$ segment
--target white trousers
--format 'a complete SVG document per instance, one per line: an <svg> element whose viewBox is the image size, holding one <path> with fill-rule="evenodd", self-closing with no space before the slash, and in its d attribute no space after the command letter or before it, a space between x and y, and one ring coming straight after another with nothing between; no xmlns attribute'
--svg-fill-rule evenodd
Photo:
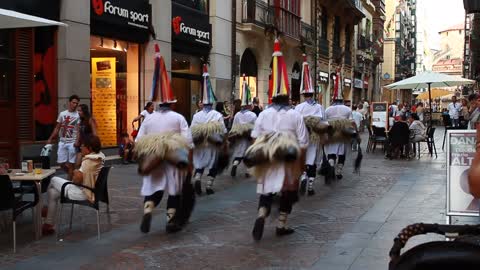
<svg viewBox="0 0 480 270"><path fill-rule="evenodd" d="M58 177L53 177L50 184L48 188L48 212L47 217L45 223L53 225L55 224L56 214L58 204L60 199L61 189L63 184L71 181ZM72 185L68 185L65 189L66 197L75 200L87 200L86 196L82 189L76 186Z"/></svg>

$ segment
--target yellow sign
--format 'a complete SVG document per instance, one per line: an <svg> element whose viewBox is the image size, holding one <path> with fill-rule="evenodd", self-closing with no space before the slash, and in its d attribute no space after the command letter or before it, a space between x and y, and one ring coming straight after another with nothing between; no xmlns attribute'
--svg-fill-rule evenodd
<svg viewBox="0 0 480 270"><path fill-rule="evenodd" d="M97 123L97 133L101 140L102 146L106 147L111 146L117 146L117 141L116 96L116 58L91 58L92 69L91 83L92 87L92 111Z"/></svg>

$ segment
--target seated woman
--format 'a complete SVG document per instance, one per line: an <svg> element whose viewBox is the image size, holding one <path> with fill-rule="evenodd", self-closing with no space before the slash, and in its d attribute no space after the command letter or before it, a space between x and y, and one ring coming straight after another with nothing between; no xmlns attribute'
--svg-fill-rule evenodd
<svg viewBox="0 0 480 270"><path fill-rule="evenodd" d="M119 154L122 159L122 163L125 164L129 164L127 163L133 162L133 155L134 141L130 139L128 133L122 133L121 136L121 141L119 147Z"/></svg>
<svg viewBox="0 0 480 270"><path fill-rule="evenodd" d="M80 148L83 157L80 169L74 171L72 181L77 184L81 184L88 187L94 188L99 173L104 164L105 156L101 151L101 143L99 137L91 135L87 137L83 140ZM43 235L49 235L55 232L54 228L57 206L59 202L61 189L64 183L70 182L71 181L58 177L53 177L48 188L48 210L45 214L44 210L42 214L46 216L45 224L43 224L42 231ZM94 194L88 190L74 185L68 185L65 189L66 196L71 199L76 200L88 200L92 202L94 201Z"/></svg>
<svg viewBox="0 0 480 270"><path fill-rule="evenodd" d="M397 120L390 129L389 134L389 146L387 152L387 158L395 158L403 151L403 147L406 146L406 155L408 158L409 152L409 146L408 148L409 140L409 133L410 133L408 124L406 122L406 115L401 115L398 122Z"/></svg>
<svg viewBox="0 0 480 270"><path fill-rule="evenodd" d="M420 121L418 116L416 113L412 113L414 114L411 114L408 120L410 124L409 128L411 132L410 141L410 142L414 143L425 140L426 136L426 128L424 124Z"/></svg>

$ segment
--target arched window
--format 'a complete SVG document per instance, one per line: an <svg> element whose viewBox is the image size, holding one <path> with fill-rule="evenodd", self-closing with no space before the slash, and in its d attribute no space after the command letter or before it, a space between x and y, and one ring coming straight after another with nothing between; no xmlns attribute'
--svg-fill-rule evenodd
<svg viewBox="0 0 480 270"><path fill-rule="evenodd" d="M251 49L247 48L242 55L240 63L240 89L242 87L244 79L246 80L251 92L252 97L258 97L257 87L257 83L258 69L256 59ZM240 91L239 98L242 98L242 92Z"/></svg>

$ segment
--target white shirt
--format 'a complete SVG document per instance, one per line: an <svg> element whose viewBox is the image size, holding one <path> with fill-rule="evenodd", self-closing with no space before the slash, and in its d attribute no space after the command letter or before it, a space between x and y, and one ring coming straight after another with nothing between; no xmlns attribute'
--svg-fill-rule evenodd
<svg viewBox="0 0 480 270"><path fill-rule="evenodd" d="M305 117L308 116L312 116L316 117L323 118L323 107L319 104L315 103L315 102L311 104L306 101L296 106L295 109L298 112L303 116Z"/></svg>
<svg viewBox="0 0 480 270"><path fill-rule="evenodd" d="M361 122L363 118L363 115L361 113L357 111L353 111L352 114L352 116L357 126L358 129L361 125Z"/></svg>
<svg viewBox="0 0 480 270"><path fill-rule="evenodd" d="M145 121L149 116L153 114L152 112L152 114L147 111L148 110L144 110L139 114L141 115L145 118L143 120Z"/></svg>
<svg viewBox="0 0 480 270"><path fill-rule="evenodd" d="M227 130L225 127L224 122L223 115L217 111L213 109L209 110L204 109L194 114L192 121L191 126L192 127L196 125L203 124L210 122L214 122L216 121L222 123L224 130L226 134Z"/></svg>
<svg viewBox="0 0 480 270"><path fill-rule="evenodd" d="M193 145L191 133L187 122L184 117L180 114L170 110L165 111L158 111L154 112L145 120L141 126L137 135L136 140L137 141L142 137L149 134L155 134L167 132L174 132L179 133L186 138L189 144Z"/></svg>
<svg viewBox="0 0 480 270"><path fill-rule="evenodd" d="M281 131L285 132L289 132L296 136L300 147L305 148L308 146L308 133L305 124L303 120L303 116L295 110L289 109L288 110L284 109L277 111L273 105L263 111L258 117L251 135L253 139L265 134Z"/></svg>
<svg viewBox="0 0 480 270"><path fill-rule="evenodd" d="M254 124L257 118L256 114L248 110L244 110L237 112L234 118L232 126L236 125L253 124Z"/></svg>
<svg viewBox="0 0 480 270"><path fill-rule="evenodd" d="M60 113L57 119L57 123L60 123L60 127L59 134L58 132L60 142L65 143L74 143L76 140L78 131L77 128L80 119L77 111L71 112L67 110L61 112Z"/></svg>
<svg viewBox="0 0 480 270"><path fill-rule="evenodd" d="M333 105L326 109L325 113L325 117L327 121L330 120L349 119L353 119L352 110L348 107L344 105L339 104L337 105Z"/></svg>
<svg viewBox="0 0 480 270"><path fill-rule="evenodd" d="M449 114L452 119L458 119L459 117L459 112L460 112L462 107L460 102L456 102L455 105L453 102L449 104L448 107Z"/></svg>

